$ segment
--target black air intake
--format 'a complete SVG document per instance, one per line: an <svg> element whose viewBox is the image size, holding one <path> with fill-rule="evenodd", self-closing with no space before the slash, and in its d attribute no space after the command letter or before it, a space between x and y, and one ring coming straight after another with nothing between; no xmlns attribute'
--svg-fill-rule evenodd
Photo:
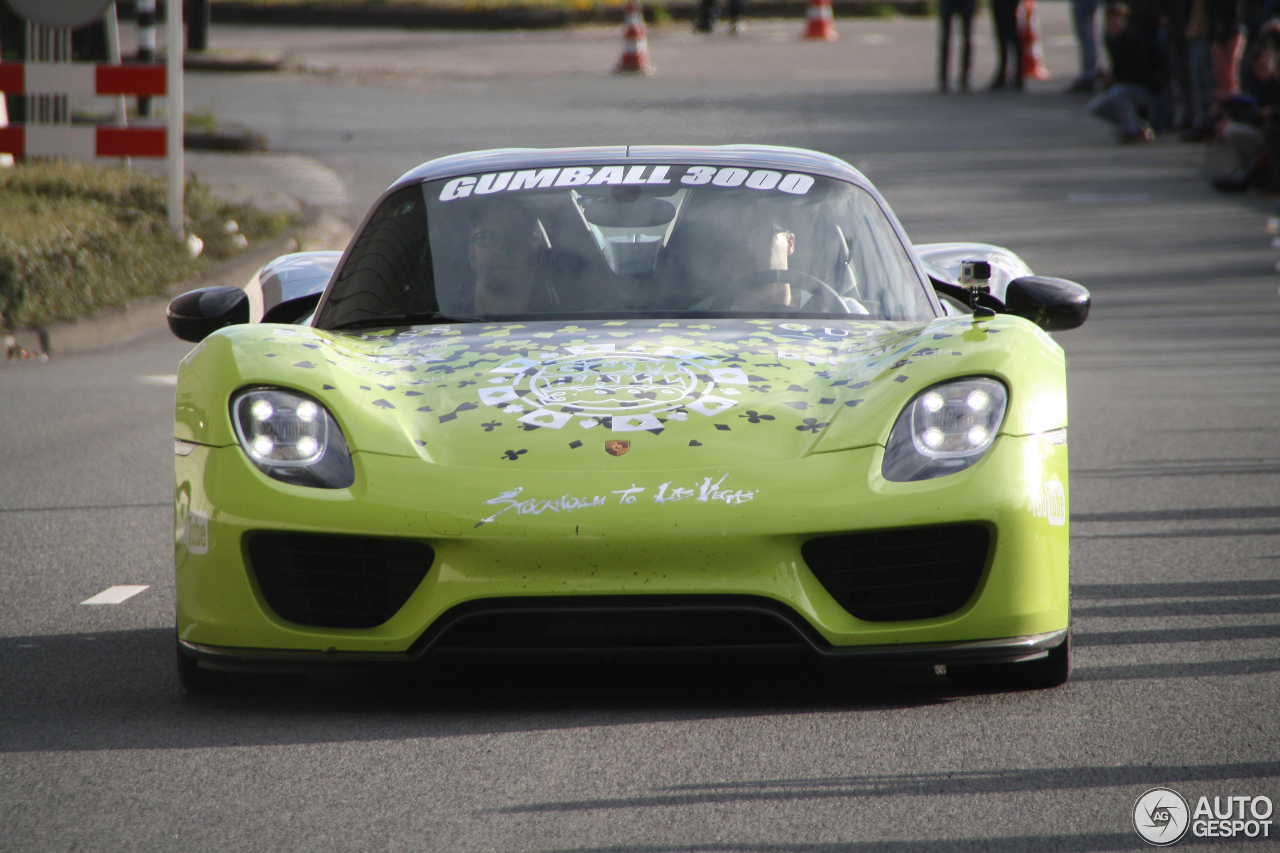
<svg viewBox="0 0 1280 853"><path fill-rule="evenodd" d="M252 570L268 606L281 618L302 625L333 628L370 628L386 622L399 610L422 581L434 560L434 550L424 543L408 540L293 533L261 532L250 534L248 547Z"/></svg>
<svg viewBox="0 0 1280 853"><path fill-rule="evenodd" d="M764 645L803 645L806 641L800 618L780 604L751 596L697 595L635 595L631 596L575 596L479 600L460 605L439 619L428 642L435 647L457 649L624 649L713 648Z"/></svg>
<svg viewBox="0 0 1280 853"><path fill-rule="evenodd" d="M842 607L858 619L875 622L914 620L944 615L960 609L974 593L986 564L992 538L987 528L977 524L918 528L824 537L810 540L802 546L802 557L822 585Z"/></svg>

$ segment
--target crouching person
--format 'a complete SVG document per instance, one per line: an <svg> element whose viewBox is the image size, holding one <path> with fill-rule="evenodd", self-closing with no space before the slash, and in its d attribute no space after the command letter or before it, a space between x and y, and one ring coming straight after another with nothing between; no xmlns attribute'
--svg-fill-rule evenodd
<svg viewBox="0 0 1280 853"><path fill-rule="evenodd" d="M1163 62L1156 33L1147 27L1131 26L1130 9L1125 3L1113 2L1106 7L1105 45L1111 62L1110 86L1088 104L1089 111L1115 125L1122 142L1150 141L1155 137L1147 119L1163 87Z"/></svg>
<svg viewBox="0 0 1280 853"><path fill-rule="evenodd" d="M1210 146L1206 164L1206 170L1213 186L1221 191L1241 191L1254 187L1273 190L1279 186L1276 164L1280 164L1280 23L1271 22L1263 29L1262 38L1256 39L1246 62L1252 72L1248 94L1227 100L1221 107L1227 118Z"/></svg>

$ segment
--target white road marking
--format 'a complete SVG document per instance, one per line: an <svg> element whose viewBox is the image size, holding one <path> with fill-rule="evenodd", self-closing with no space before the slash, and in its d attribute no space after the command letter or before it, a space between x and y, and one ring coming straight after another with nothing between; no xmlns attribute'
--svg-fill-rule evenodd
<svg viewBox="0 0 1280 853"><path fill-rule="evenodd" d="M94 596L81 602L82 605L119 604L149 588L149 585L118 585L113 586Z"/></svg>
<svg viewBox="0 0 1280 853"><path fill-rule="evenodd" d="M168 385L176 385L177 377L175 373L171 375L141 375L134 377L139 381L147 384Z"/></svg>

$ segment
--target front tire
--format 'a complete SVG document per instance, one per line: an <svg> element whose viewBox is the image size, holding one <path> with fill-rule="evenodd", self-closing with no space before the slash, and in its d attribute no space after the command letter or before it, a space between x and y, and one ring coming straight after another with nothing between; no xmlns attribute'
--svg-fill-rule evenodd
<svg viewBox="0 0 1280 853"><path fill-rule="evenodd" d="M989 664L947 665L947 675L950 683L958 687L1008 691L1047 689L1061 686L1068 681L1072 669L1071 634L1069 630L1062 643L1049 650L1047 657L1027 662Z"/></svg>

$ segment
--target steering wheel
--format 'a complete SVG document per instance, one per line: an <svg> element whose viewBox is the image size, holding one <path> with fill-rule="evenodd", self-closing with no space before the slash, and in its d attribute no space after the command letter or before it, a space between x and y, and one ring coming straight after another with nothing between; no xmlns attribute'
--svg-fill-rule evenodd
<svg viewBox="0 0 1280 853"><path fill-rule="evenodd" d="M809 274L796 270L763 270L746 275L733 281L725 291L713 301L709 307L713 310L726 310L731 308L738 298L751 289L774 283L789 283L792 288L811 293L817 303L814 307L823 313L854 313L837 292L825 281Z"/></svg>

